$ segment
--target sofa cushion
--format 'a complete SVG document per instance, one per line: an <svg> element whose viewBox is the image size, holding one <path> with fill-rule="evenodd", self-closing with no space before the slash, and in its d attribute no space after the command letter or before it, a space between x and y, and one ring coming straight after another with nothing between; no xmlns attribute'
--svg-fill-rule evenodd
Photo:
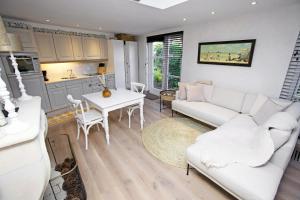
<svg viewBox="0 0 300 200"><path fill-rule="evenodd" d="M263 125L269 128L274 128L285 131L290 131L297 127L298 125L296 120L292 115L287 112L279 112L271 116L269 120Z"/></svg>
<svg viewBox="0 0 300 200"><path fill-rule="evenodd" d="M260 108L253 116L254 121L259 125L261 125L265 123L271 116L280 111L284 108L272 101L273 100L268 99Z"/></svg>
<svg viewBox="0 0 300 200"><path fill-rule="evenodd" d="M300 102L294 102L293 104L288 107L285 111L292 115L293 116L298 120L299 120L300 116Z"/></svg>
<svg viewBox="0 0 300 200"><path fill-rule="evenodd" d="M202 121L215 126L219 126L230 120L236 116L238 115L238 113L229 109L222 107L206 102L188 102L184 100L176 100L172 101L172 109L194 118Z"/></svg>
<svg viewBox="0 0 300 200"><path fill-rule="evenodd" d="M212 85L205 85L207 84L203 85L203 91L205 99L207 102L211 101L212 96L214 88L214 86Z"/></svg>
<svg viewBox="0 0 300 200"><path fill-rule="evenodd" d="M226 167L222 168L208 168L201 163L199 157L200 152L197 149L197 144L193 144L188 148L186 153L188 162L198 170L211 179L224 187L242 199L249 200L271 200L275 197L281 178L283 174L283 170L270 162L262 167L258 167L254 168L241 164L232 164Z"/></svg>
<svg viewBox="0 0 300 200"><path fill-rule="evenodd" d="M203 84L200 84L196 85L187 85L186 87L186 91L187 101L205 101L204 93Z"/></svg>
<svg viewBox="0 0 300 200"><path fill-rule="evenodd" d="M281 146L289 140L292 130L288 131L285 131L277 129L271 129L270 131L270 135L273 141L275 150L276 150L281 147Z"/></svg>
<svg viewBox="0 0 300 200"><path fill-rule="evenodd" d="M248 114L249 114L251 109L254 104L257 97L257 95L255 94L248 93L247 95L246 93L243 104L241 111L241 113Z"/></svg>
<svg viewBox="0 0 300 200"><path fill-rule="evenodd" d="M246 94L235 90L222 88L218 87L214 87L214 88L211 101L210 102L216 105L217 105L233 110L237 112L240 112L242 108L245 95Z"/></svg>
<svg viewBox="0 0 300 200"><path fill-rule="evenodd" d="M261 94L257 95L257 96L253 105L250 110L249 114L252 116L253 116L258 112L261 107L268 99L269 98L264 95Z"/></svg>

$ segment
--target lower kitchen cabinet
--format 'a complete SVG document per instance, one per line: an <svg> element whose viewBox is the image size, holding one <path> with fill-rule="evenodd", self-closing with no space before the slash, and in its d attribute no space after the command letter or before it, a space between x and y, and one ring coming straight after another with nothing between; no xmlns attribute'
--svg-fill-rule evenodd
<svg viewBox="0 0 300 200"><path fill-rule="evenodd" d="M44 79L42 75L40 74L23 74L22 77L22 81L25 87L27 93L32 96L40 96L41 98L41 105L45 112L49 112L51 109L48 97L46 88L44 83ZM15 75L11 75L8 77L9 83L14 97L17 98L21 96L21 94L18 82Z"/></svg>
<svg viewBox="0 0 300 200"><path fill-rule="evenodd" d="M82 81L80 80L76 80L72 81L68 81L66 82L66 86L67 94L68 94L72 95L74 99L78 99L78 100L82 99L83 91Z"/></svg>
<svg viewBox="0 0 300 200"><path fill-rule="evenodd" d="M67 107L68 105L66 95L67 97L67 91L65 85L61 83L57 83L59 84L51 84L47 85L48 94L52 110L52 111L55 110Z"/></svg>

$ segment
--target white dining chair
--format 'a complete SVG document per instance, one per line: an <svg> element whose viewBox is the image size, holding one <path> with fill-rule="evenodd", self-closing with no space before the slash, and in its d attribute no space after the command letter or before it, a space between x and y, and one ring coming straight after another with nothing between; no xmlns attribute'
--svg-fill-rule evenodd
<svg viewBox="0 0 300 200"><path fill-rule="evenodd" d="M77 100L72 97L73 96L69 94L68 93L67 98L70 103L72 107L77 124L77 141L79 138L80 132L80 128L82 128L85 136L85 145L86 151L88 148L88 139L89 131L92 126L97 125L98 131L100 131L99 125L100 123L103 128L103 119L102 114L98 111L94 109L89 109L88 105L86 106L87 110L85 111L83 107L82 102L81 100Z"/></svg>
<svg viewBox="0 0 300 200"><path fill-rule="evenodd" d="M145 88L145 84L135 82L131 82L131 91L143 94ZM137 103L136 105L132 105L127 107L128 108L127 112L128 114L128 118L129 128L131 128L131 116L134 115L134 110L139 109L139 105ZM120 109L120 114L119 121L121 121L122 117L122 109ZM143 120L145 121L144 118Z"/></svg>

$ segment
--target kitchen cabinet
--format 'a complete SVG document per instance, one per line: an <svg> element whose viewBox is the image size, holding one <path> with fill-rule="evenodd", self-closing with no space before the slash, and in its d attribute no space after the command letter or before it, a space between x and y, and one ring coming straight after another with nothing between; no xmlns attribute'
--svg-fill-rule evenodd
<svg viewBox="0 0 300 200"><path fill-rule="evenodd" d="M53 40L52 33L35 32L34 35L37 47L39 58L40 62L50 62L57 61L56 53Z"/></svg>
<svg viewBox="0 0 300 200"><path fill-rule="evenodd" d="M88 37L84 36L86 37L82 37L83 43L83 48L84 58L88 60L89 59L101 59L100 50L100 42L99 38L92 37Z"/></svg>
<svg viewBox="0 0 300 200"><path fill-rule="evenodd" d="M54 45L57 58L58 61L67 61L74 60L73 50L72 45L71 38L69 35L63 34L53 34Z"/></svg>
<svg viewBox="0 0 300 200"><path fill-rule="evenodd" d="M108 43L107 39L103 38L101 38L99 39L100 43L100 55L101 59L108 59Z"/></svg>
<svg viewBox="0 0 300 200"><path fill-rule="evenodd" d="M83 50L82 41L82 37L80 36L71 36L70 35L73 49L74 60L82 60L84 59Z"/></svg>
<svg viewBox="0 0 300 200"><path fill-rule="evenodd" d="M82 99L83 92L83 88L81 80L73 80L71 81L66 81L66 86L67 94L68 94L72 95L74 99L78 99L78 100Z"/></svg>
<svg viewBox="0 0 300 200"><path fill-rule="evenodd" d="M52 110L52 111L55 110L67 107L68 105L66 95L67 97L67 93L66 88L64 83L58 83L54 84L48 84L47 86L48 94Z"/></svg>
<svg viewBox="0 0 300 200"><path fill-rule="evenodd" d="M51 110L50 104L46 88L44 83L44 79L42 75L40 74L22 74L22 81L25 87L27 93L32 96L40 96L41 98L41 105L43 109L47 112ZM9 75L8 80L9 78L9 84L11 88L14 98L17 98L21 96L21 95L18 82L15 75Z"/></svg>
<svg viewBox="0 0 300 200"><path fill-rule="evenodd" d="M31 29L27 29L17 28L7 27L7 32L12 33L13 33L19 36L23 49L24 52L37 52L37 49L35 41L33 34L33 30Z"/></svg>

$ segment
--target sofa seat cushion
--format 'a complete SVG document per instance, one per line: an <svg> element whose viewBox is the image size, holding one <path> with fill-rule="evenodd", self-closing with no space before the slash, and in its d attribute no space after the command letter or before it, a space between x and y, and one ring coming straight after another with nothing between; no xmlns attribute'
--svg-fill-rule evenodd
<svg viewBox="0 0 300 200"><path fill-rule="evenodd" d="M238 115L238 113L232 110L219 106L206 102L188 102L184 100L174 100L176 101L172 101L172 109L199 120L210 124L215 126L219 126L230 120L236 116Z"/></svg>
<svg viewBox="0 0 300 200"><path fill-rule="evenodd" d="M197 144L192 144L187 150L187 158L188 162L198 170L223 187L227 190L233 193L242 199L249 200L271 200L275 197L281 178L283 174L283 170L275 165L271 163L269 163L261 167L254 168L241 164L232 164L226 167L222 168L208 168L201 163L199 156L201 152L197 151Z"/></svg>

